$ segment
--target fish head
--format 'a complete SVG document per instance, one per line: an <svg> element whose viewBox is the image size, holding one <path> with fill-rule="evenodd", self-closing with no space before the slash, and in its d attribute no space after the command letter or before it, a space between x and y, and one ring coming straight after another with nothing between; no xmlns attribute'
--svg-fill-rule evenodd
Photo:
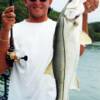
<svg viewBox="0 0 100 100"><path fill-rule="evenodd" d="M84 6L82 2L79 2L79 0L73 0L70 2L64 7L63 12L64 16L68 19L70 20L74 20L74 19L78 18L78 16L82 15L85 9L84 10Z"/></svg>

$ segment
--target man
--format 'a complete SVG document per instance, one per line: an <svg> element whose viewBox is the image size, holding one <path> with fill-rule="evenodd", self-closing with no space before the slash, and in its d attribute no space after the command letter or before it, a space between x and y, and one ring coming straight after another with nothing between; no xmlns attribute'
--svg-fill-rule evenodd
<svg viewBox="0 0 100 100"><path fill-rule="evenodd" d="M13 66L12 73L11 73L9 89L8 100L55 100L56 96L56 88L54 76L49 75L46 71L47 69L47 67L50 63L52 59L53 51L53 46L52 48L53 42L54 31L55 29L56 23L50 19L49 19L47 15L48 9L51 4L52 0L24 0L25 5L28 9L29 15L29 17L23 21L19 23L14 25L13 28L14 41L16 50L16 55L20 57L19 58L24 56L27 55L28 57L28 61L24 61L23 59L20 59L20 61L16 61ZM2 28L0 32L0 72L3 73L7 68L8 64L6 62L5 58L7 51L9 47L9 32L11 28L11 26L15 23L15 19L14 8L12 5L11 7L9 7L3 12L2 16L2 20L3 24Z"/></svg>
<svg viewBox="0 0 100 100"><path fill-rule="evenodd" d="M52 1L53 0L24 0L25 5L28 9L29 15L29 17L23 21L13 26L13 30L14 40L16 51L17 56L23 57L23 56L27 55L28 57L28 61L25 61L22 59L21 58L19 62L15 62L13 67L10 79L9 91L8 96L8 100L55 100L56 96L56 88L54 76L50 76L49 74L45 73L46 68L51 61L53 53L53 46L52 48L53 42L53 37L55 29L56 23L47 17L48 9ZM8 65L5 60L6 53L9 47L9 29L10 31L12 25L15 23L15 19L14 8L12 5L11 7L9 7L3 12L2 17L3 26L0 33L0 65L1 69L0 71L3 72L6 68Z"/></svg>

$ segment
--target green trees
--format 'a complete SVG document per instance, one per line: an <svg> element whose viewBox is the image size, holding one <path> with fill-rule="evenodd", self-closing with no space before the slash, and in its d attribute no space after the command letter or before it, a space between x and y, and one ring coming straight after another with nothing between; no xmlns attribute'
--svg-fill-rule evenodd
<svg viewBox="0 0 100 100"><path fill-rule="evenodd" d="M23 2L23 0L15 0L14 4L15 6L15 12L17 17L16 18L16 22L18 22L22 20L28 16L27 10L24 5ZM91 37L93 40L94 41L100 41L100 22L96 23L93 23L89 24L89 33ZM1 14L5 7L7 7L9 4L9 0L0 0L0 16L2 15ZM51 9L50 13L48 15L50 18L56 21L60 13L55 11L52 9ZM0 17L0 21L1 21L1 17ZM1 26L1 22L0 23Z"/></svg>
<svg viewBox="0 0 100 100"><path fill-rule="evenodd" d="M17 17L16 18L17 23L18 22L22 20L28 16L27 10L23 3L23 0L15 0L14 4L15 6L15 12ZM0 16L5 7L7 7L9 4L9 0L0 0ZM52 9L51 10L51 11L48 16L54 20L58 20L57 19L59 15L60 14Z"/></svg>
<svg viewBox="0 0 100 100"><path fill-rule="evenodd" d="M26 17L27 17L27 12L26 14L27 10L24 5L23 2L23 0L15 0L14 4L15 6L15 12L17 17L16 18L17 23L18 22L22 20ZM1 13L4 9L6 7L9 5L9 0L0 0L0 15Z"/></svg>
<svg viewBox="0 0 100 100"><path fill-rule="evenodd" d="M89 27L89 31L90 37L91 37L93 41L100 41L100 22L95 22L97 23L92 23L87 26L89 26L88 29Z"/></svg>

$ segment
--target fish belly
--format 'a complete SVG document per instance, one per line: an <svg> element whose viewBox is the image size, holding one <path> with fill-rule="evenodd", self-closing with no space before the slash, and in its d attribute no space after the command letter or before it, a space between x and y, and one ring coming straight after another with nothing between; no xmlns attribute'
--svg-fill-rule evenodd
<svg viewBox="0 0 100 100"><path fill-rule="evenodd" d="M56 80L57 92L57 99L55 100L68 100L68 93L70 85L71 80L75 71L76 71L76 67L78 66L79 57L80 47L80 41L79 37L81 32L82 23L81 22L82 18L81 16L79 17L75 20L71 21L68 20L63 16L62 15L58 21L57 26L55 31L54 44L54 50L53 63L53 67L54 75ZM78 24L75 24L76 23Z"/></svg>

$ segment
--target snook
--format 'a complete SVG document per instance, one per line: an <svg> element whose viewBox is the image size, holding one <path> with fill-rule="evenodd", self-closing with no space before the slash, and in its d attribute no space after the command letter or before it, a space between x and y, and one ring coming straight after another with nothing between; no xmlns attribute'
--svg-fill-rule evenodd
<svg viewBox="0 0 100 100"><path fill-rule="evenodd" d="M57 96L56 100L68 100L68 92L73 75L76 70L76 68L78 65L79 58L80 46L80 39L79 39L81 31L82 31L82 14L84 10L83 4L80 2L79 1L81 0L71 0L73 1L68 4L67 4L61 13L61 14L58 20L55 32L54 41L54 50L53 63L53 67L54 75L56 80L57 90Z"/></svg>

